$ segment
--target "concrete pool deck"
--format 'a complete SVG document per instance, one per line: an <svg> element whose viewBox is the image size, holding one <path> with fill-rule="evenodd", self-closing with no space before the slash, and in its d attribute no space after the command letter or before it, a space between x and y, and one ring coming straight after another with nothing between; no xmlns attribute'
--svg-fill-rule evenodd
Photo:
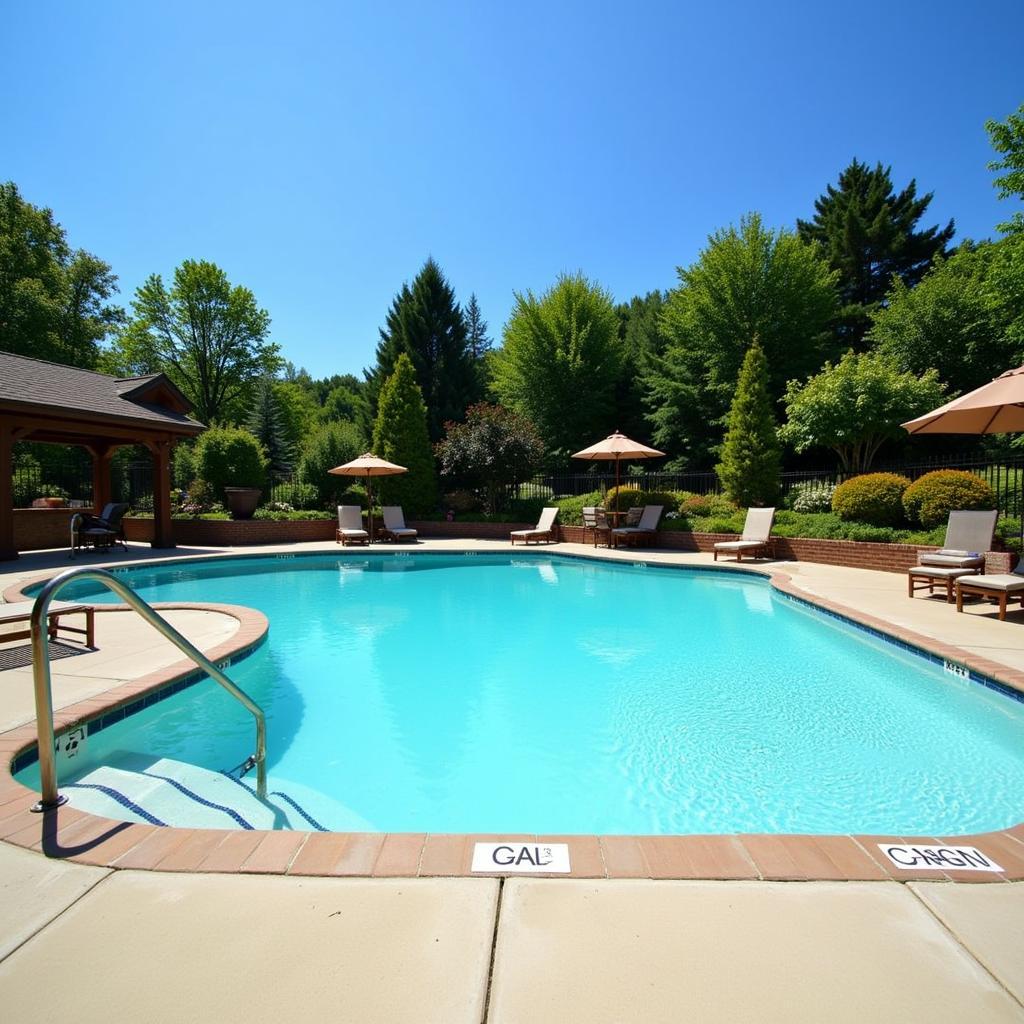
<svg viewBox="0 0 1024 1024"><path fill-rule="evenodd" d="M340 1020L802 1021L874 1019L1024 1021L1024 885L967 886L932 880L934 873L903 885L893 880L786 883L765 878L798 876L780 837L743 837L745 846L763 847L748 881L668 881L649 878L660 844L641 848L638 879L336 878L219 874L215 852L240 833L212 834L193 873L177 873L172 843L158 872L136 872L127 856L116 869L71 863L0 842L0 1004L14 1020L42 1020L70 1011L80 1020L289 1020L297 1010ZM902 575L800 563L762 563L788 575L802 591L931 639L935 647L954 645L1010 675L1024 671L1024 614L1014 608L1005 624L981 604L961 615L938 598L909 600ZM127 623L136 616L114 612L96 616L100 650L53 662L55 701L59 707L125 684L175 663L179 655ZM237 640L241 625L231 614L186 608L167 613L204 651ZM0 669L0 730L32 721L27 668ZM27 556L0 572L0 592L45 571L73 567L62 552ZM278 833L279 840L249 846L242 871L273 871L272 862L298 858L301 846ZM644 561L708 566L710 556L644 551ZM429 542L429 550L508 550L501 542ZM235 554L339 550L332 544L236 549ZM1024 860L1024 829L1007 834L1005 852ZM161 553L135 546L111 563L159 558ZM563 544L548 548L552 554L594 554L591 547ZM89 837L89 827L70 825L70 839ZM390 847L400 876L402 850ZM171 557L219 553L177 550Z"/></svg>

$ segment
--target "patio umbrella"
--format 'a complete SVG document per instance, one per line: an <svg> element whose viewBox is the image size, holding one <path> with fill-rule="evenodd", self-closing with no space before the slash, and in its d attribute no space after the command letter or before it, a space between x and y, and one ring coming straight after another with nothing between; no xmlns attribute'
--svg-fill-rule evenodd
<svg viewBox="0 0 1024 1024"><path fill-rule="evenodd" d="M967 394L953 400L935 410L901 425L912 435L949 433L976 435L1024 431L1024 366L1007 371L995 379ZM1024 538L1024 517L1022 517L1022 538Z"/></svg>
<svg viewBox="0 0 1024 1024"><path fill-rule="evenodd" d="M618 493L620 474L620 463L621 459L632 460L660 457L666 454L635 441L617 431L603 440L572 455L572 458L591 460L615 461L616 485L616 497Z"/></svg>
<svg viewBox="0 0 1024 1024"><path fill-rule="evenodd" d="M369 531L371 542L373 537L372 502L371 478L377 476L397 475L408 472L407 468L379 458L371 453L366 453L356 459L327 471L331 474L356 477L365 477L368 497L368 519Z"/></svg>

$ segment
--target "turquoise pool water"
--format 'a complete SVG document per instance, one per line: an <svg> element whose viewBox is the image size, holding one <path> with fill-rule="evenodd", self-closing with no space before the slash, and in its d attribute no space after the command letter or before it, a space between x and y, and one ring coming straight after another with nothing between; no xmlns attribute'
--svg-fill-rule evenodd
<svg viewBox="0 0 1024 1024"><path fill-rule="evenodd" d="M604 833L865 832L948 835L1006 827L1024 819L1024 705L779 595L762 579L730 574L604 563L532 553L519 556L370 554L220 560L121 570L146 600L220 601L254 606L270 617L270 641L228 672L267 712L270 787L319 794L311 809L327 828L446 832ZM100 764L128 763L142 755L172 758L215 770L233 768L253 750L253 720L207 680L92 736L73 778ZM87 583L58 595L113 601Z"/></svg>

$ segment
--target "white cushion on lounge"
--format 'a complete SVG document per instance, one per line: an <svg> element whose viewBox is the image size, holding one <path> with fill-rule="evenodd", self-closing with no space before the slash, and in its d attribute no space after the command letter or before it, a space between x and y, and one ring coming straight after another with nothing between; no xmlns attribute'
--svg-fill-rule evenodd
<svg viewBox="0 0 1024 1024"><path fill-rule="evenodd" d="M338 506L338 517L339 521L338 532L346 538L357 539L369 538L366 530L361 528L362 518L361 508L357 506Z"/></svg>
<svg viewBox="0 0 1024 1024"><path fill-rule="evenodd" d="M972 588L976 587L991 590L995 592L1012 592L1024 590L1024 576L1017 573L1002 574L978 576L969 580L965 580Z"/></svg>
<svg viewBox="0 0 1024 1024"><path fill-rule="evenodd" d="M401 506L382 506L382 514L385 528L392 536L417 538L418 533L415 529L409 528L405 525L404 514Z"/></svg>
<svg viewBox="0 0 1024 1024"><path fill-rule="evenodd" d="M734 550L744 550L752 548L759 548L764 547L766 541L752 540L737 540L739 541L716 542L714 546L716 550L723 550L727 551Z"/></svg>
<svg viewBox="0 0 1024 1024"><path fill-rule="evenodd" d="M984 565L984 557L983 553L954 552L946 550L920 554L920 565L925 566L940 566L966 568L974 568Z"/></svg>
<svg viewBox="0 0 1024 1024"><path fill-rule="evenodd" d="M977 568L973 567L939 566L919 566L907 570L909 574L918 577L941 579L959 578L965 576L978 574Z"/></svg>

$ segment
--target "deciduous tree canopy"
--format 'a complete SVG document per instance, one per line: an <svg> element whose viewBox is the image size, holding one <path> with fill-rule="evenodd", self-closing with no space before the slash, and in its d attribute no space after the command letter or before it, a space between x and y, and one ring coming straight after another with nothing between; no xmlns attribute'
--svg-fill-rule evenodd
<svg viewBox="0 0 1024 1024"><path fill-rule="evenodd" d="M116 291L116 278L108 264L84 250L71 249L66 234L49 209L36 207L24 200L14 182L0 183L0 350L86 368L96 366L100 343L124 318L123 310L107 302Z"/></svg>

